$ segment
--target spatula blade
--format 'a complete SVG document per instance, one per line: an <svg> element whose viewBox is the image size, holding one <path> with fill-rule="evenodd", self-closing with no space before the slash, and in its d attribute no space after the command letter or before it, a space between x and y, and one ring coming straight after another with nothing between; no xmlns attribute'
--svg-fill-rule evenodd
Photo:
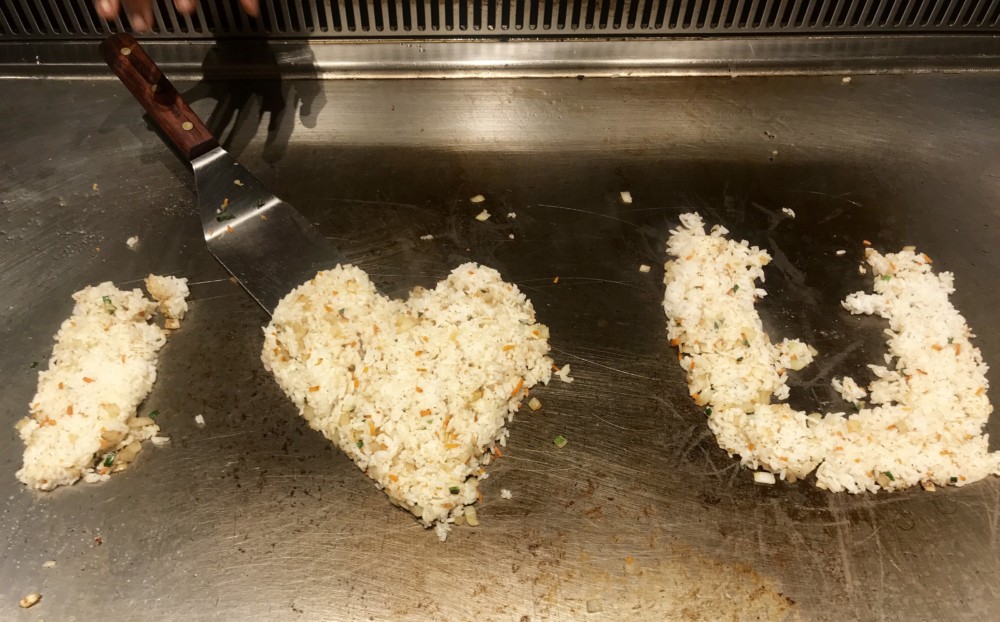
<svg viewBox="0 0 1000 622"><path fill-rule="evenodd" d="M312 278L319 271L346 262L335 246L323 236L293 207L270 192L244 167L220 146L192 160L205 239L210 251L268 313L272 312L281 298L298 285Z"/></svg>

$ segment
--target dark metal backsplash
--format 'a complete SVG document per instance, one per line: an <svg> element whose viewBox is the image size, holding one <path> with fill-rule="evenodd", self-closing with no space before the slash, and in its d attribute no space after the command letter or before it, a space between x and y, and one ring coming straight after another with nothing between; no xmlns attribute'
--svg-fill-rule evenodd
<svg viewBox="0 0 1000 622"><path fill-rule="evenodd" d="M250 19L239 10L237 0L204 0L194 15L186 16L175 13L171 0L156 0L157 30L149 36L164 38L199 38L268 35L284 38L498 37L663 36L725 34L733 35L795 33L1000 32L1000 0L474 0L263 0L259 19ZM0 40L99 38L130 27L124 17L109 25L97 16L90 0L0 0Z"/></svg>

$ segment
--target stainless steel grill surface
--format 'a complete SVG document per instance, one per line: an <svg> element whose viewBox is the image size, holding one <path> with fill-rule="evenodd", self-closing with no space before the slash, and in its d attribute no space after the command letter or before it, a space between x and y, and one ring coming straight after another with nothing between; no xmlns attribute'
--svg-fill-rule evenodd
<svg viewBox="0 0 1000 622"><path fill-rule="evenodd" d="M882 357L881 322L848 316L837 308L843 295L867 284L855 269L864 238L887 250L914 243L958 277L955 301L975 331L987 361L1000 365L996 312L1000 122L995 104L1000 77L980 74L839 77L211 82L177 85L233 152L266 184L288 200L392 295L431 284L465 259L492 264L529 294L551 332L557 362L571 364L577 382L537 390L543 411L517 417L505 458L489 469L479 529L458 528L444 545L386 499L359 470L306 425L260 365L261 326L269 319L204 249L190 173L137 114L135 101L117 82L0 82L0 289L0 373L5 380L0 441L0 620L95 620L125 610L146 620L713 620L726 619L995 620L1000 481L993 479L960 489L857 496L824 493L807 482L760 487L715 445L665 338L660 267L666 235L681 211L695 209L774 253L761 310L773 335L803 336L821 351L821 361L794 379L794 405L837 409L828 379ZM69 313L73 290L104 279L133 287L150 271L188 276L193 283L191 315L162 351L159 379L145 409L157 409L171 447L146 449L133 467L104 484L31 494L13 478L22 451L12 424L25 413L58 325ZM44 597L29 613L18 610L17 599L35 590ZM484 194L491 221L476 222L475 194ZM130 234L141 238L137 253L124 246ZM570 441L561 451L551 441L558 433ZM781 206L795 210L795 220L781 218Z"/></svg>

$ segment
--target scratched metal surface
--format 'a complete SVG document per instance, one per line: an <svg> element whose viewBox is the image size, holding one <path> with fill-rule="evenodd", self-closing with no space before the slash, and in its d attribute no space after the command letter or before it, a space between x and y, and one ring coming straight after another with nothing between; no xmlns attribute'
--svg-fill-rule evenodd
<svg viewBox="0 0 1000 622"><path fill-rule="evenodd" d="M291 82L183 84L198 110L251 170L309 217L391 295L430 284L466 259L493 265L524 289L551 330L556 361L571 364L577 381L538 390L544 410L515 420L506 457L490 468L479 529L458 528L444 544L390 504L354 466L306 426L258 363L265 314L234 284L203 248L189 171L144 123L137 105L117 82L0 82L0 378L0 620L91 620L124 610L147 620L460 620L995 619L1000 595L995 589L1000 482L991 480L961 489L860 496L827 494L806 483L760 487L716 446L668 348L660 305L664 240L680 212L693 209L773 252L762 313L774 336L801 336L820 349L819 363L792 379L794 405L839 409L828 378L881 358L880 324L838 311L841 296L867 284L855 269L865 237L886 250L914 243L958 276L955 300L979 336L986 361L1000 362L996 312L1000 127L1000 76L969 74L837 77ZM161 353L159 378L145 409L157 408L171 446L145 449L134 466L105 485L79 485L47 494L28 493L14 478L21 451L13 427L35 390L34 361L45 362L74 290L105 279L131 286L150 271L188 276L193 281L191 314ZM482 193L493 218L481 224L467 198ZM34 609L19 611L16 600L34 590L44 597ZM123 244L130 234L142 238L136 253ZM628 555L637 559L638 573L624 572ZM551 443L557 433L570 441L561 451Z"/></svg>

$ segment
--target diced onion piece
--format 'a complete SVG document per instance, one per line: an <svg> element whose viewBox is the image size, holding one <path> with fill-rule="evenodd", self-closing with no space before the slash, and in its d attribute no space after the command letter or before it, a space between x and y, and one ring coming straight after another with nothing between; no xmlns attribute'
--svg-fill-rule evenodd
<svg viewBox="0 0 1000 622"><path fill-rule="evenodd" d="M471 203L481 203L485 201L485 197L481 194L477 194L469 199Z"/></svg>
<svg viewBox="0 0 1000 622"><path fill-rule="evenodd" d="M763 471L755 471L753 475L754 480L756 483L767 484L772 485L776 483L776 479L774 474L769 472Z"/></svg>
<svg viewBox="0 0 1000 622"><path fill-rule="evenodd" d="M540 401L535 397L531 397L528 403L529 408L533 411L537 411L541 409L542 405Z"/></svg>
<svg viewBox="0 0 1000 622"><path fill-rule="evenodd" d="M476 527L480 524L478 519L477 512L474 506L466 506L464 513L465 518L467 523L472 527Z"/></svg>
<svg viewBox="0 0 1000 622"><path fill-rule="evenodd" d="M484 222L490 218L491 217L490 213L486 210L485 209L481 212L475 217L477 221Z"/></svg>

